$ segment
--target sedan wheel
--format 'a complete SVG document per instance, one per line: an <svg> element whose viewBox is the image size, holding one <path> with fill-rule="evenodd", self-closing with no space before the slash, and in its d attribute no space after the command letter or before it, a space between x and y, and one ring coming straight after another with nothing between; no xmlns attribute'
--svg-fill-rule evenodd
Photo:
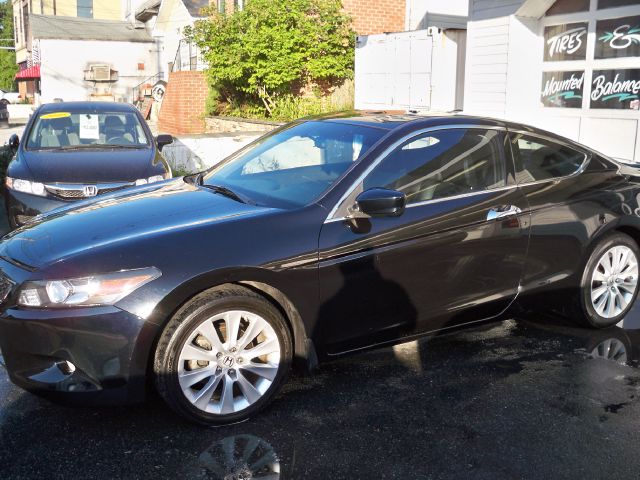
<svg viewBox="0 0 640 480"><path fill-rule="evenodd" d="M616 317L626 310L634 298L636 292L638 280L638 263L637 258L633 250L627 246L621 245L609 249L601 257L592 275L591 288L591 298L594 309L602 317L607 319Z"/></svg>
<svg viewBox="0 0 640 480"><path fill-rule="evenodd" d="M638 247L634 240L626 234L616 233L605 238L594 248L586 265L582 279L580 297L580 308L575 308L575 314L584 318L588 325L598 328L602 328L614 325L621 321L631 309L638 293Z"/></svg>
<svg viewBox="0 0 640 480"><path fill-rule="evenodd" d="M287 375L292 357L291 336L286 321L270 302L250 290L240 287L227 287L209 291L197 296L180 309L167 325L158 344L154 366L158 391L172 408L189 419L204 424L217 424L241 421L265 406L280 387Z"/></svg>
<svg viewBox="0 0 640 480"><path fill-rule="evenodd" d="M195 407L206 412L216 414L229 414L241 411L258 401L271 386L279 369L281 352L277 336L272 326L261 316L246 311L232 310L214 316L203 321L188 338L181 350L178 365L178 374L180 385L185 396Z"/></svg>

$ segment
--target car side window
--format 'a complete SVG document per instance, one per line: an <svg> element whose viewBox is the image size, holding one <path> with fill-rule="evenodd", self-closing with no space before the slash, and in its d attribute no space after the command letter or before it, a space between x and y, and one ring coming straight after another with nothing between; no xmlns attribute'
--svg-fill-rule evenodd
<svg viewBox="0 0 640 480"><path fill-rule="evenodd" d="M500 131L471 128L461 128L430 132L410 139L387 156L365 179L362 186L364 190L377 187L400 191L407 195L407 204L412 204L498 188L505 186L505 177L502 145Z"/></svg>
<svg viewBox="0 0 640 480"><path fill-rule="evenodd" d="M524 134L515 134L511 133L511 143L516 169L516 179L518 183L528 183L569 176L577 172L586 160L586 155L582 152L556 142Z"/></svg>

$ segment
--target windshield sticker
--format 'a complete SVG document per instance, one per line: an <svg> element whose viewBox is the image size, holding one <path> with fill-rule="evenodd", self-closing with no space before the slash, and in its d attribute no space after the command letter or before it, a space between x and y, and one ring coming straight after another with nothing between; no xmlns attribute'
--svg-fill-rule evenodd
<svg viewBox="0 0 640 480"><path fill-rule="evenodd" d="M56 112L54 113L46 114L41 116L40 118L44 120L56 119L63 118L67 118L71 117L71 113L67 112Z"/></svg>
<svg viewBox="0 0 640 480"><path fill-rule="evenodd" d="M99 127L99 115L82 114L80 117L80 122L79 135L81 139L86 139L99 140L100 136Z"/></svg>

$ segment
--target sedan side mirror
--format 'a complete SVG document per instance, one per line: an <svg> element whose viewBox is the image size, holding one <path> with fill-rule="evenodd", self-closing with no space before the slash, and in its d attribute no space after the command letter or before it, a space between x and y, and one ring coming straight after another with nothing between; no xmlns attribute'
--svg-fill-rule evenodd
<svg viewBox="0 0 640 480"><path fill-rule="evenodd" d="M159 151L162 151L165 146L173 143L174 140L172 136L167 134L161 134L157 136L156 141L158 148Z"/></svg>
<svg viewBox="0 0 640 480"><path fill-rule="evenodd" d="M17 151L20 144L20 142L19 138L17 134L12 134L9 139L8 145L10 149L14 152L16 152Z"/></svg>
<svg viewBox="0 0 640 480"><path fill-rule="evenodd" d="M406 196L403 192L380 188L372 188L361 193L355 200L360 212L373 217L397 217L403 214L406 204Z"/></svg>

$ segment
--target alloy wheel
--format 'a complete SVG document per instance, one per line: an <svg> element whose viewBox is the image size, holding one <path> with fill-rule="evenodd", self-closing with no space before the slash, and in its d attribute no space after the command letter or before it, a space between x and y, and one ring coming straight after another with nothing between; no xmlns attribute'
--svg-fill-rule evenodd
<svg viewBox="0 0 640 480"><path fill-rule="evenodd" d="M610 338L601 342L589 353L592 358L599 358L614 361L621 364L625 364L627 361L627 354L625 346L623 342L615 338Z"/></svg>
<svg viewBox="0 0 640 480"><path fill-rule="evenodd" d="M591 299L593 307L599 316L605 318L613 318L625 311L634 297L638 283L638 261L632 249L622 244L611 248L604 253L598 262L592 276L591 283Z"/></svg>
<svg viewBox="0 0 640 480"><path fill-rule="evenodd" d="M178 369L178 380L183 393L189 402L197 408L208 413L223 415L236 413L247 408L259 400L267 391L275 379L280 368L281 346L274 329L262 316L246 311L234 310L215 315L200 323L188 337L180 351Z"/></svg>

